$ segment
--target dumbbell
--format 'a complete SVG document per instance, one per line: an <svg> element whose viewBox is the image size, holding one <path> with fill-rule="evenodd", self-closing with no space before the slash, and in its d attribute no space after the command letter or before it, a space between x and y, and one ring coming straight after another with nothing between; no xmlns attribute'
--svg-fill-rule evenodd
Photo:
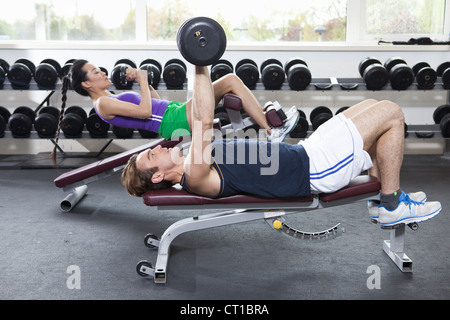
<svg viewBox="0 0 450 320"><path fill-rule="evenodd" d="M163 76L164 81L168 89L182 89L184 84L186 80L186 74L187 70L186 65L182 60L178 59L171 59L167 61L164 67Z"/></svg>
<svg viewBox="0 0 450 320"><path fill-rule="evenodd" d="M414 79L414 74L412 70L402 58L398 57L392 57L387 60L384 64L385 68L387 69L389 73L391 86L395 90L405 90L413 83Z"/></svg>
<svg viewBox="0 0 450 320"><path fill-rule="evenodd" d="M445 62L439 65L436 71L437 71L437 76L442 78L442 82L444 89L450 89L450 61L446 62Z"/></svg>
<svg viewBox="0 0 450 320"><path fill-rule="evenodd" d="M142 129L138 129L138 131L142 138L149 139L153 139L158 137L158 133L150 131L149 131Z"/></svg>
<svg viewBox="0 0 450 320"><path fill-rule="evenodd" d="M14 110L13 114L9 117L8 124L10 130L14 138L25 138L29 137L36 115L34 111L30 108L26 106L20 106Z"/></svg>
<svg viewBox="0 0 450 320"><path fill-rule="evenodd" d="M130 128L125 128L112 125L112 131L116 138L121 139L128 139L132 137L134 132L134 129Z"/></svg>
<svg viewBox="0 0 450 320"><path fill-rule="evenodd" d="M27 59L23 58L16 60L14 64L10 68L7 76L11 84L13 89L28 89L31 81L33 77L35 71L35 67L34 63Z"/></svg>
<svg viewBox="0 0 450 320"><path fill-rule="evenodd" d="M40 90L41 89L54 89L56 84L57 80L63 76L62 69L60 65L56 60L52 59L45 59L37 66L36 66L34 74L34 78Z"/></svg>
<svg viewBox="0 0 450 320"><path fill-rule="evenodd" d="M8 109L2 106L0 106L0 137L3 137L8 123L9 117L10 119L11 114Z"/></svg>
<svg viewBox="0 0 450 320"><path fill-rule="evenodd" d="M261 75L261 79L266 89L271 90L276 90L280 89L285 80L285 74L282 63L279 60L272 58L266 60L262 63L260 67Z"/></svg>
<svg viewBox="0 0 450 320"><path fill-rule="evenodd" d="M110 124L102 120L98 114L96 113L94 108L92 108L86 121L86 127L89 132L90 137L93 138L103 138L107 137L108 131L110 127Z"/></svg>
<svg viewBox="0 0 450 320"><path fill-rule="evenodd" d="M121 59L116 62L112 71L111 72L111 81L118 90L129 90L133 87L134 81L128 81L126 78L126 70L129 68L136 68L136 65L132 60L128 59Z"/></svg>
<svg viewBox="0 0 450 320"><path fill-rule="evenodd" d="M226 48L227 41L225 31L217 21L207 17L195 17L185 21L180 27L177 33L177 46L182 56L190 63L197 66L206 66L211 65L219 60L222 56Z"/></svg>
<svg viewBox="0 0 450 320"><path fill-rule="evenodd" d="M36 117L34 123L34 127L37 133L40 138L54 138L57 130L58 125L58 121L60 112L59 109L53 106L46 106L41 109L39 113Z"/></svg>
<svg viewBox="0 0 450 320"><path fill-rule="evenodd" d="M247 87L251 89L255 88L256 85L259 79L259 71L256 62L250 59L244 59L239 61L236 65L236 74L243 82Z"/></svg>
<svg viewBox="0 0 450 320"><path fill-rule="evenodd" d="M296 125L292 131L290 132L290 136L293 138L305 138L307 135L309 127L309 124L305 114L302 110L298 109L297 110L300 115L299 119Z"/></svg>
<svg viewBox="0 0 450 320"><path fill-rule="evenodd" d="M228 74L233 73L234 69L233 65L230 61L223 59L221 59L217 61L218 62L212 64L210 74L211 81L215 81Z"/></svg>
<svg viewBox="0 0 450 320"><path fill-rule="evenodd" d="M62 119L61 124L61 129L63 132L65 137L70 138L76 138L81 136L87 117L86 111L80 106L72 106L67 108Z"/></svg>
<svg viewBox="0 0 450 320"><path fill-rule="evenodd" d="M440 125L440 129L443 137L446 138L450 138L450 105L445 104L447 105L442 105L437 108L434 112L433 115L433 119L435 123Z"/></svg>
<svg viewBox="0 0 450 320"><path fill-rule="evenodd" d="M298 58L292 58L285 63L284 69L287 76L287 80L290 88L297 91L306 89L311 82L312 76L310 71L306 63L302 59Z"/></svg>
<svg viewBox="0 0 450 320"><path fill-rule="evenodd" d="M147 59L143 61L142 61L139 67L142 70L146 70L148 73L148 82L152 87L156 89L160 83L161 77L162 66L159 61L152 59Z"/></svg>
<svg viewBox="0 0 450 320"><path fill-rule="evenodd" d="M0 88L2 88L3 84L7 77L8 72L10 67L8 62L2 59L0 59Z"/></svg>
<svg viewBox="0 0 450 320"><path fill-rule="evenodd" d="M325 106L318 106L311 111L310 116L310 123L311 121L313 131L314 131L321 125L333 117L332 111L327 107Z"/></svg>
<svg viewBox="0 0 450 320"><path fill-rule="evenodd" d="M360 74L364 80L366 84L367 89L372 90L381 90L389 81L389 74L385 67L381 63L379 60L373 57L367 57L360 61L358 69Z"/></svg>
<svg viewBox="0 0 450 320"><path fill-rule="evenodd" d="M419 89L429 89L433 88L435 83L437 79L437 72L433 69L432 69L428 63L424 62L420 62L416 64L415 64L412 69L414 74L416 78L417 85Z"/></svg>

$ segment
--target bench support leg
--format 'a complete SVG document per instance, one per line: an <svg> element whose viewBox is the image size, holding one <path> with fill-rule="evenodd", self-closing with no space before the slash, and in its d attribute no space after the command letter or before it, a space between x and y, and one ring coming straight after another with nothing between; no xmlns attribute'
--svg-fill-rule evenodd
<svg viewBox="0 0 450 320"><path fill-rule="evenodd" d="M390 240L385 240L383 244L383 249L385 252L397 266L402 272L412 272L412 260L404 253L405 231L405 225L403 224L397 228L390 230Z"/></svg>

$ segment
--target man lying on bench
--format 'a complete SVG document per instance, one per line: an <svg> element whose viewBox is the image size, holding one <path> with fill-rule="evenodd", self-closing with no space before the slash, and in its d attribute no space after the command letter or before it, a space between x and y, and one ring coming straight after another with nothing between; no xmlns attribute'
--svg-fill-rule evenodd
<svg viewBox="0 0 450 320"><path fill-rule="evenodd" d="M404 116L399 106L389 101L366 100L350 108L336 116L323 125L308 138L296 145L289 145L285 143L271 143L254 140L231 140L213 139L214 95L207 68L195 66L192 115L193 122L192 135L192 142L186 157L178 148L170 149L159 147L149 149L131 157L122 174L122 181L130 195L139 196L150 190L166 188L178 183L188 192L212 198L224 197L239 194L249 194L272 198L299 197L308 196L312 193L331 193L344 187L364 170L369 170L369 174L379 179L381 186L380 203L368 203L371 219L379 221L382 227L387 227L424 221L436 216L442 209L440 202L425 202L427 198L424 192L406 194L400 187L400 171L403 159L404 139Z"/></svg>

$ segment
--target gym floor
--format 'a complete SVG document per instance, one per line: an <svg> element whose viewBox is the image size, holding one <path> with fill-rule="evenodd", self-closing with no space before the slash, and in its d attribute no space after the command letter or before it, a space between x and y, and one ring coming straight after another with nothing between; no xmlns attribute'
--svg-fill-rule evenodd
<svg viewBox="0 0 450 320"><path fill-rule="evenodd" d="M444 208L438 217L422 223L417 231L406 230L405 253L413 260L413 273L402 273L382 250L382 241L389 238L389 232L370 222L364 202L308 213L301 213L288 216L286 221L295 228L311 231L322 230L341 222L346 232L331 240L313 242L291 238L272 230L263 220L184 234L174 240L171 248L166 285L155 284L152 278L142 278L136 272L136 264L143 258L155 263L156 251L144 245L144 236L149 232L160 236L168 226L180 219L209 212L159 212L143 204L141 199L128 196L120 182L119 174L91 184L87 195L70 213L60 211L59 202L66 195L53 185L53 180L68 169L22 169L21 164L25 159L9 157L0 159L0 208L1 212L0 235L0 299L63 299L80 299L223 300L295 300L324 299L328 300L393 299L450 299L450 234L447 229L450 224L449 200L450 159L439 156L410 156L405 157L402 173L403 188L407 191L425 190L430 200L440 200ZM379 272L373 273L373 266L379 267Z"/></svg>

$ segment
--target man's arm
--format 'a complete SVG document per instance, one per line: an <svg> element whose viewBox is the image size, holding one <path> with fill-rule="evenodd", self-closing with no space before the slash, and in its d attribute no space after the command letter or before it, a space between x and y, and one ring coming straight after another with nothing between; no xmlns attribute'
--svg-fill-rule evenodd
<svg viewBox="0 0 450 320"><path fill-rule="evenodd" d="M219 192L220 186L220 180L216 171L211 167L212 161L211 153L212 149L211 143L213 135L213 127L215 100L213 88L207 67L202 67L196 66L193 91L192 106L192 142L184 166L186 182L191 191L202 195L211 196L215 196Z"/></svg>

